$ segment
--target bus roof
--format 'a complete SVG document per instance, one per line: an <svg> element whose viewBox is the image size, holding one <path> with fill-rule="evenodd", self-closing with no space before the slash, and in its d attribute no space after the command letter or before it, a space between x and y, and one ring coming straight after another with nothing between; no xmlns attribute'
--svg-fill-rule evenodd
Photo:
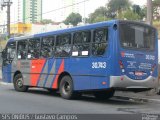
<svg viewBox="0 0 160 120"><path fill-rule="evenodd" d="M97 27L107 26L108 25L114 24L119 20L111 20L109 21L101 22L87 25L75 27L69 28L58 30L56 30L48 32L41 33L28 36L24 36L20 37L10 38L8 42L11 42L15 40L20 40L32 38L41 37L46 36L50 36L54 35L59 34L70 32L82 30L86 29L84 30L91 29Z"/></svg>
<svg viewBox="0 0 160 120"><path fill-rule="evenodd" d="M119 21L122 22L127 22L140 23L140 22L132 21L124 20L109 20L111 21L100 22L92 24L81 26L69 28L58 30L56 30L48 32L41 33L28 36L24 36L20 37L10 38L8 42L11 42L15 40L17 41L18 40L22 40L32 38L41 37L50 36L54 35L61 34L69 32L84 30L91 29L93 28L106 26L118 23ZM141 23L145 25L152 27L151 26L146 24L142 22Z"/></svg>

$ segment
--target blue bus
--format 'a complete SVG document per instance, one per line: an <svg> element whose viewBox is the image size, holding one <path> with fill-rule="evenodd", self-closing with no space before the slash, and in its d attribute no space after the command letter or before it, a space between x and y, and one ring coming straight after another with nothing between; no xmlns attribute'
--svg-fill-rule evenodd
<svg viewBox="0 0 160 120"><path fill-rule="evenodd" d="M50 91L59 90L61 96L66 99L72 99L78 97L85 92L91 92L96 98L105 99L111 98L116 90L124 90L138 92L149 90L155 88L158 84L158 37L157 30L153 27L143 23L131 21L113 20L93 24L66 29L49 32L22 37L13 38L9 39L5 49L3 51L3 65L2 69L4 82L13 83L15 90L22 92L27 91L29 87L39 87L44 88Z"/></svg>

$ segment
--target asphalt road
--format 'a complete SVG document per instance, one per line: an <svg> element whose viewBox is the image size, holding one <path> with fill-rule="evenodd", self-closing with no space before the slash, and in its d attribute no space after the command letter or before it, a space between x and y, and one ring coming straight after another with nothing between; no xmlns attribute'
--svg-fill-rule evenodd
<svg viewBox="0 0 160 120"><path fill-rule="evenodd" d="M12 85L4 85L0 84L0 113L45 113L72 114L111 114L118 114L147 113L160 113L160 103L154 102L137 102L130 100L125 100L114 98L110 100L97 100L91 96L84 96L82 97L78 100L67 100L63 99L57 94L51 94L47 91L43 89L31 89L27 92L26 93L18 92L15 91Z"/></svg>

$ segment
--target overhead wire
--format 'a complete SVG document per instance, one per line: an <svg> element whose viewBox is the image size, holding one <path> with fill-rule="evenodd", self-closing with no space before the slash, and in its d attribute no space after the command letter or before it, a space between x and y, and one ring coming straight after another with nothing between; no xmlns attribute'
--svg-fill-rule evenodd
<svg viewBox="0 0 160 120"><path fill-rule="evenodd" d="M38 16L45 15L46 14L58 11L66 8L71 7L76 5L81 4L85 2L89 1L91 0L83 0L83 1L71 4L71 5L64 6L56 9L45 12L41 14L36 15ZM10 23L13 24L20 22L18 21L15 21L13 22ZM29 18L22 19L25 20L30 19L32 17L27 17Z"/></svg>

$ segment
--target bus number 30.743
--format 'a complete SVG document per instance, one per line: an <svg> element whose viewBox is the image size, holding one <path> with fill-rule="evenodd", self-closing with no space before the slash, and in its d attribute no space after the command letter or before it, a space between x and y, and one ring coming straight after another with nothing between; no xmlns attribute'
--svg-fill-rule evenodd
<svg viewBox="0 0 160 120"><path fill-rule="evenodd" d="M106 68L106 62L92 62L92 68L97 68L95 69L100 68Z"/></svg>

